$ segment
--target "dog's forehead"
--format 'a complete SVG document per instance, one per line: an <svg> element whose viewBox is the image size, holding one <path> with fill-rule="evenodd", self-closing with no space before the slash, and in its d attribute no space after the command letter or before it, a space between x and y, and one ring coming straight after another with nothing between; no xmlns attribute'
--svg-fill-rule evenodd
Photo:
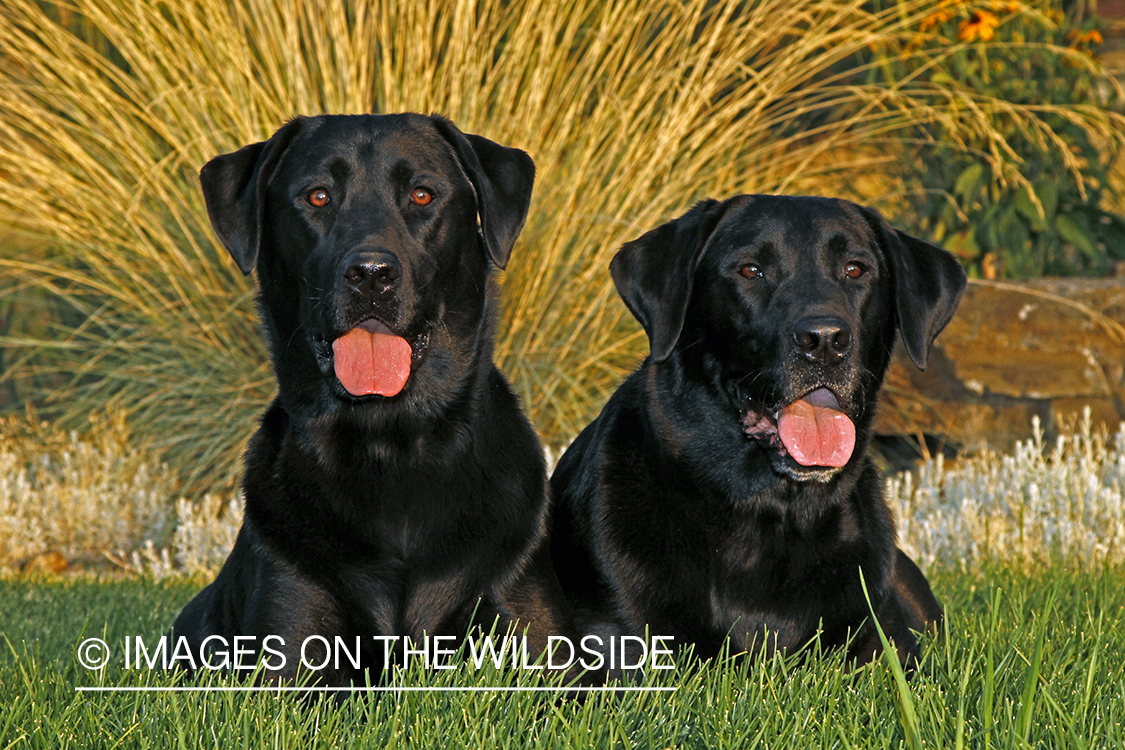
<svg viewBox="0 0 1125 750"><path fill-rule="evenodd" d="M728 251L739 251L769 245L798 251L829 246L853 246L874 247L877 241L870 225L856 205L840 199L800 196L744 196L736 200L713 232L713 244Z"/></svg>
<svg viewBox="0 0 1125 750"><path fill-rule="evenodd" d="M293 150L299 157L299 163L313 169L323 169L337 161L390 169L400 168L404 165L415 171L443 172L458 171L458 163L451 145L442 137L428 117L414 114L390 115L332 115L313 118L308 127L304 128Z"/></svg>

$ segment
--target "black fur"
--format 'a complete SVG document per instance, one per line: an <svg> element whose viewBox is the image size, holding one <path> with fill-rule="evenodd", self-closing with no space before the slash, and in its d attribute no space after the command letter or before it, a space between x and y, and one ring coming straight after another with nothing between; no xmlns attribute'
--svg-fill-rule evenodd
<svg viewBox="0 0 1125 750"><path fill-rule="evenodd" d="M534 655L551 635L567 635L570 624L549 558L545 463L537 438L492 358L497 289L489 267L506 263L529 206L535 167L526 153L466 134L440 117L407 114L299 118L285 125L271 139L213 159L200 173L212 224L242 271L258 270L260 311L280 389L266 413L245 454L245 517L237 542L216 580L186 606L173 625L174 637L186 637L196 654L207 636L281 636L287 667L269 675L291 679L298 665L300 644L307 636L362 638L363 667L329 666L316 676L327 685L363 684L383 667L383 647L370 636L465 636L472 625L528 628ZM351 396L334 375L332 341L364 320L374 319L410 343L413 355L409 379L398 396ZM397 265L397 276L380 277L374 289L344 279L357 252ZM327 190L328 204L318 209L306 199L318 187ZM415 205L409 197L420 186L434 196L428 205Z"/></svg>
<svg viewBox="0 0 1125 750"><path fill-rule="evenodd" d="M914 363L923 368L931 342L951 318L965 284L965 273L948 252L891 229L875 211L843 201L809 197L741 196L722 202L709 200L624 246L610 265L617 289L650 338L651 354L563 455L551 481L557 507L551 552L581 633L675 636L677 645L693 644L703 658L717 654L729 635L733 652L800 648L822 630L821 645L838 646L850 641L849 657L862 663L881 650L860 583L861 568L878 619L906 664L920 657L915 632L935 628L943 613L918 567L896 547L894 520L882 496L882 479L866 452L880 386L898 330ZM830 388L856 427L856 447L842 468L801 466L764 433L752 435L748 426L819 387ZM821 356L798 341L803 326L825 320L846 331L839 356ZM854 280L844 273L852 261L864 271Z"/></svg>

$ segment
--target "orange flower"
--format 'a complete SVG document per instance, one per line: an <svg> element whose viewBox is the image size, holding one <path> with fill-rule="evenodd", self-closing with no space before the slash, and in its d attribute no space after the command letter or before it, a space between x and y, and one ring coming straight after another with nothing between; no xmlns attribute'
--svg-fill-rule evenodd
<svg viewBox="0 0 1125 750"><path fill-rule="evenodd" d="M991 8L996 11L1007 13L1014 13L1020 11L1023 7L1021 3L1008 0L994 0L991 4Z"/></svg>
<svg viewBox="0 0 1125 750"><path fill-rule="evenodd" d="M1000 22L998 17L992 13L983 10L973 12L968 19L962 22L959 27L958 36L959 41L971 42L978 38L982 41L988 41L992 39Z"/></svg>
<svg viewBox="0 0 1125 750"><path fill-rule="evenodd" d="M954 15L952 12L943 9L935 12L926 18L922 20L919 26L919 30L924 33L929 31L952 19Z"/></svg>
<svg viewBox="0 0 1125 750"><path fill-rule="evenodd" d="M1098 30L1094 29L1087 32L1080 32L1076 30L1071 31L1068 35L1072 42L1071 46L1076 48L1091 44L1103 45L1104 39Z"/></svg>

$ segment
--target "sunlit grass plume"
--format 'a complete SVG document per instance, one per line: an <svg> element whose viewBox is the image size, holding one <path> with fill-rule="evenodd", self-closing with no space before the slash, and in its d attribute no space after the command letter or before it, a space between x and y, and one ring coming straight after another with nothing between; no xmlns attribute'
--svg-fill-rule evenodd
<svg viewBox="0 0 1125 750"><path fill-rule="evenodd" d="M294 114L414 111L446 113L464 129L528 151L539 166L532 211L505 277L498 357L547 442L572 438L648 345L612 289L606 266L616 247L705 197L745 192L844 193L857 178L878 173L900 139L914 137L916 125L941 123L944 133L1001 138L993 118L1014 119L1056 149L1040 110L990 99L958 86L911 80L869 86L857 67L867 51L902 41L935 6L911 0L879 13L860 0L440 0L314 3L285 0L78 0L61 6L35 0L8 0L0 12L0 224L22 238L0 250L4 290L51 308L50 327L6 338L8 373L55 415L72 424L105 403L118 402L130 411L130 424L180 467L195 489L222 484L237 473L238 449L275 388L254 312L252 282L243 278L210 231L195 175L209 157L263 139ZM1104 110L1076 107L1063 112L1097 137L1116 140L1125 129ZM1002 141L981 158L1005 159Z"/></svg>

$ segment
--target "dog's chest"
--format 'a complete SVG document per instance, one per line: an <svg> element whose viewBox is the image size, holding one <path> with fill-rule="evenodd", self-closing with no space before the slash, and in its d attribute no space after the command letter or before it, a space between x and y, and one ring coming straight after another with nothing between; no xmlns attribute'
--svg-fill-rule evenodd
<svg viewBox="0 0 1125 750"><path fill-rule="evenodd" d="M737 636L768 631L778 647L794 647L803 642L822 619L829 619L857 581L859 567L866 562L869 551L863 543L854 515L840 507L823 514L813 522L793 517L792 513L757 510L731 514L725 523L717 524L710 535L709 601L714 627Z"/></svg>
<svg viewBox="0 0 1125 750"><path fill-rule="evenodd" d="M426 634L462 635L469 622L462 611L481 594L474 582L461 571L437 568L431 560L428 564L394 559L385 555L379 564L349 566L339 572L342 583L341 598L352 603L349 614L363 631L380 634L401 634L421 642Z"/></svg>

